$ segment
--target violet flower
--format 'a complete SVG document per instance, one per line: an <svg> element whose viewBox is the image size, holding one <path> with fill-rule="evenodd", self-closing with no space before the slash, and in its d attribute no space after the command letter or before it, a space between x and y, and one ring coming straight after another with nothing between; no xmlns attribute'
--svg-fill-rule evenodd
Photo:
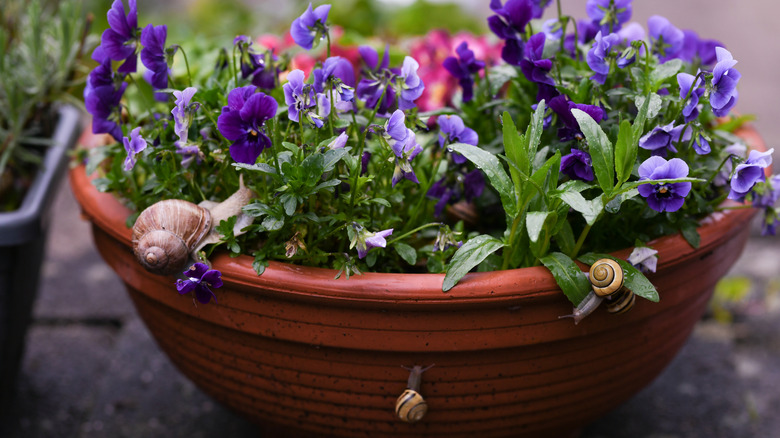
<svg viewBox="0 0 780 438"><path fill-rule="evenodd" d="M512 65L518 66L523 57L524 47L522 37L526 26L532 18L533 8L530 0L509 0L502 6L501 0L491 0L490 5L491 10L497 14L488 18L488 24L491 31L506 42L502 52L502 59Z"/></svg>
<svg viewBox="0 0 780 438"><path fill-rule="evenodd" d="M640 246L636 246L632 251L627 260L631 264L642 272L656 272L657 264L657 257L658 251L648 247Z"/></svg>
<svg viewBox="0 0 780 438"><path fill-rule="evenodd" d="M254 53L251 49L253 42L248 36L240 35L234 38L233 44L239 48L240 56L240 67L243 79L251 76L251 83L261 89L270 90L275 87L278 73L278 69L274 66L272 62L275 57L269 54L269 62L266 62L266 57L262 54Z"/></svg>
<svg viewBox="0 0 780 438"><path fill-rule="evenodd" d="M341 149L344 148L348 139L348 136L346 132L342 132L339 136L336 137L325 147L330 150Z"/></svg>
<svg viewBox="0 0 780 438"><path fill-rule="evenodd" d="M353 226L356 232L355 238L353 242L358 252L358 257L361 259L365 257L370 249L377 247L381 248L385 248L387 243L385 239L393 233L393 228L375 232L369 232L359 224L353 222Z"/></svg>
<svg viewBox="0 0 780 438"><path fill-rule="evenodd" d="M526 45L525 57L520 60L520 66L523 73L528 80L536 83L545 84L553 86L555 85L554 81L546 74L551 70L553 65L551 60L543 58L544 47L546 38L544 33L540 32L531 37Z"/></svg>
<svg viewBox="0 0 780 438"><path fill-rule="evenodd" d="M208 304L212 298L217 302L216 296L210 288L220 288L223 284L220 270L210 269L205 263L195 263L186 271L182 274L188 278L184 280L178 278L176 285L179 294L183 295L194 291L195 297L201 304Z"/></svg>
<svg viewBox="0 0 780 438"><path fill-rule="evenodd" d="M675 127L673 122L666 125L657 126L640 138L638 146L644 149L652 151L652 155L666 157L667 151L678 152L674 145L680 143L690 141L692 130L689 126L681 125Z"/></svg>
<svg viewBox="0 0 780 438"><path fill-rule="evenodd" d="M586 12L593 22L600 26L601 31L607 34L618 31L624 23L630 19L632 14L632 0L588 0L586 4Z"/></svg>
<svg viewBox="0 0 780 438"><path fill-rule="evenodd" d="M679 95L682 100L688 99L683 109L682 113L684 117L684 121L687 123L697 118L700 112L698 107L700 98L705 91L703 82L697 71L697 77L687 73L679 73L677 76L677 80L680 87Z"/></svg>
<svg viewBox="0 0 780 438"><path fill-rule="evenodd" d="M409 56L405 56L402 67L400 78L402 82L400 86L400 90L398 104L399 110L408 110L416 107L414 100L418 99L422 94L425 87L423 81L418 75L419 63L413 58Z"/></svg>
<svg viewBox="0 0 780 438"><path fill-rule="evenodd" d="M301 114L314 124L317 128L322 127L324 123L321 116L313 112L312 108L316 107L317 103L316 97L312 86L304 83L305 77L303 71L297 69L290 72L287 76L288 81L283 87L285 102L288 106L288 117L291 121L300 122L300 118Z"/></svg>
<svg viewBox="0 0 780 438"><path fill-rule="evenodd" d="M716 47L717 63L714 68L712 75L712 89L710 93L710 103L714 114L719 117L726 116L731 109L736 104L738 97L738 92L736 87L741 75L737 70L733 68L737 61L733 59L731 53L722 47Z"/></svg>
<svg viewBox="0 0 780 438"><path fill-rule="evenodd" d="M673 183L643 184L638 187L639 194L646 198L649 206L657 212L673 212L679 210L682 206L685 198L691 190L692 184L688 182ZM639 166L638 172L641 180L672 179L687 177L689 172L688 166L682 159L674 158L668 161L660 156L651 156Z"/></svg>
<svg viewBox="0 0 780 438"><path fill-rule="evenodd" d="M355 78L353 66L347 59L337 56L326 59L321 68L314 69L312 73L314 80L313 86L315 91L327 97L328 114L330 110L330 97L326 90L326 86L330 81L333 91L337 94L334 98L334 107L341 111L350 111L353 107L352 103L355 93Z"/></svg>
<svg viewBox="0 0 780 438"><path fill-rule="evenodd" d="M203 154L198 146L194 144L188 144L177 141L174 144L176 153L182 155L182 159L180 163L183 168L187 168L191 165L193 161L199 164L203 161Z"/></svg>
<svg viewBox="0 0 780 438"><path fill-rule="evenodd" d="M711 148L708 140L699 132L694 139L693 148L696 153L700 155L706 155L711 152Z"/></svg>
<svg viewBox="0 0 780 438"><path fill-rule="evenodd" d="M144 47L140 54L143 65L153 73L150 83L156 89L162 89L168 87L168 66L165 54L165 45L167 34L167 25L154 26L150 23L142 30L140 40Z"/></svg>
<svg viewBox="0 0 780 438"><path fill-rule="evenodd" d="M391 116L386 125L386 131L390 138L396 141L390 146L395 155L395 168L392 179L392 185L393 187L403 178L419 184L419 182L414 171L411 166L411 161L422 151L422 147L416 142L416 137L415 132L405 126L405 116L402 110L398 109Z"/></svg>
<svg viewBox="0 0 780 438"><path fill-rule="evenodd" d="M92 133L109 133L116 141L122 141L123 134L119 122L121 118L121 99L127 86L127 82L121 82L117 88L115 84L115 76L111 68L111 61L108 57L88 75L86 86L84 90L85 108L92 116Z"/></svg>
<svg viewBox="0 0 780 438"><path fill-rule="evenodd" d="M774 206L780 197L780 174L776 174L771 177L769 181L767 181L759 187L756 188L753 192L752 201L752 205L757 208L768 208Z"/></svg>
<svg viewBox="0 0 780 438"><path fill-rule="evenodd" d="M735 157L744 158L748 148L743 143L734 143L724 148L723 150L724 156L728 156L728 159L724 163L720 172L715 177L713 180L713 184L720 187L724 186L729 183L730 176L733 168L733 162Z"/></svg>
<svg viewBox="0 0 780 438"><path fill-rule="evenodd" d="M248 86L232 89L228 95L228 105L223 107L217 122L218 129L226 139L232 141L229 151L232 159L237 162L247 164L254 164L262 151L271 146L271 140L265 133L263 127L265 121L275 116L278 105L274 98L261 92L256 93L257 87L248 84Z"/></svg>
<svg viewBox="0 0 780 438"><path fill-rule="evenodd" d="M306 50L310 50L313 46L316 37L321 37L327 31L326 22L331 5L326 4L319 6L313 10L311 2L302 15L294 20L291 25L290 33L295 43Z"/></svg>
<svg viewBox="0 0 780 438"><path fill-rule="evenodd" d="M570 154L564 155L561 159L560 168L560 172L566 175L570 178L585 181L593 181L594 175L592 165L592 159L588 153L572 147Z"/></svg>
<svg viewBox="0 0 780 438"><path fill-rule="evenodd" d="M653 51L659 54L659 60L663 62L677 57L682 50L685 36L683 32L671 24L668 19L657 15L653 15L648 20L648 32L653 44Z"/></svg>
<svg viewBox="0 0 780 438"><path fill-rule="evenodd" d="M134 73L137 69L137 57L136 53L138 33L136 0L128 0L129 11L125 14L123 0L114 0L111 8L106 15L109 26L102 34L99 49L92 56L101 59L94 59L100 63L106 58L116 61L124 61L117 71L121 73Z"/></svg>
<svg viewBox="0 0 780 438"><path fill-rule="evenodd" d="M746 161L736 166L730 182L730 192L727 198L741 202L744 200L746 195L754 188L755 184L766 180L764 169L772 163L772 154L775 149L771 149L765 152L760 152L755 150L751 150Z"/></svg>
<svg viewBox="0 0 780 438"><path fill-rule="evenodd" d="M594 73L591 79L600 84L604 84L610 69L610 63L609 56L612 48L619 44L621 40L617 34L613 33L603 36L600 30L596 36L592 48L587 52L586 60L588 65Z"/></svg>
<svg viewBox="0 0 780 438"><path fill-rule="evenodd" d="M475 146L478 144L478 135L473 129L466 127L462 119L456 115L443 115L438 118L437 122L440 128L439 138L439 146L443 148L446 144L459 143L463 143ZM463 164L468 160L460 154L454 152L452 155L453 161L457 164Z"/></svg>
<svg viewBox="0 0 780 438"><path fill-rule="evenodd" d="M554 1L552 0L531 0L532 13L531 14L532 18L537 18L535 19L541 18L543 14L545 9Z"/></svg>
<svg viewBox="0 0 780 438"><path fill-rule="evenodd" d="M454 77L458 80L463 92L462 102L467 102L471 101L473 97L474 74L485 68L485 62L477 60L475 58L474 52L469 49L466 41L463 41L456 49L456 53L458 57L451 56L445 59L442 64L445 69Z"/></svg>
<svg viewBox="0 0 780 438"><path fill-rule="evenodd" d="M124 147L127 153L127 156L124 162L124 171L131 171L136 162L135 155L143 151L147 146L147 142L140 134L140 127L136 127L131 132L130 139L123 137L123 141Z"/></svg>
<svg viewBox="0 0 780 438"><path fill-rule="evenodd" d="M442 217L446 205L455 203L463 199L470 202L480 196L484 190L485 182L484 176L479 169L475 169L467 173L465 173L459 170L455 172L447 174L433 184L426 195L429 199L438 199L434 211L435 217Z"/></svg>
<svg viewBox="0 0 780 438"><path fill-rule="evenodd" d="M576 138L582 138L582 133L579 127L579 124L572 113L572 109L576 108L585 112L593 118L597 123L601 122L605 115L605 111L599 106L584 104L577 104L571 101L564 95L553 97L549 102L549 107L557 114L559 119L563 122L564 126L559 129L558 134L560 141L567 141Z"/></svg>
<svg viewBox="0 0 780 438"><path fill-rule="evenodd" d="M175 106L171 112L175 121L174 132L179 138L181 142L186 144L188 140L188 130L193 118L193 114L199 107L199 103L191 104L192 98L197 91L195 87L189 87L182 91L176 90L172 91L175 98Z"/></svg>
<svg viewBox="0 0 780 438"><path fill-rule="evenodd" d="M396 95L394 88L388 86L390 79L394 74L388 70L389 60L389 46L385 47L383 57L380 63L376 50L369 46L361 46L357 49L369 70L364 71L363 77L357 85L355 92L358 98L366 102L366 107L371 108L375 108L378 104L377 113L382 115L386 114L395 103Z"/></svg>

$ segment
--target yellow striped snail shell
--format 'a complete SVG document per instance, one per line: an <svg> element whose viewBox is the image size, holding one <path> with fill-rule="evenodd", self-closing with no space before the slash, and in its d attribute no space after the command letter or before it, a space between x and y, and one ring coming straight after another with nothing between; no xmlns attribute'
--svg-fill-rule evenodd
<svg viewBox="0 0 780 438"><path fill-rule="evenodd" d="M624 285L624 271L618 262L604 258L596 261L591 267L588 275L591 283L592 290L580 303L570 315L561 316L558 318L573 318L576 325L592 312L606 299L608 303L607 312L614 314L621 314L632 308L635 302L635 294Z"/></svg>
<svg viewBox="0 0 780 438"><path fill-rule="evenodd" d="M609 297L607 311L614 314L620 314L626 312L633 307L637 296L630 290L624 286L620 291Z"/></svg>
<svg viewBox="0 0 780 438"><path fill-rule="evenodd" d="M589 276L593 291L600 297L605 297L616 293L623 288L624 280L624 273L621 266L614 260L605 258L597 261L590 268Z"/></svg>
<svg viewBox="0 0 780 438"><path fill-rule="evenodd" d="M420 365L416 365L410 369L403 367L411 372L407 382L407 388L398 398L396 402L395 411L396 415L402 420L409 423L414 423L419 421L426 415L428 408L427 402L419 392L421 384L421 374L433 366L433 364L423 369Z"/></svg>

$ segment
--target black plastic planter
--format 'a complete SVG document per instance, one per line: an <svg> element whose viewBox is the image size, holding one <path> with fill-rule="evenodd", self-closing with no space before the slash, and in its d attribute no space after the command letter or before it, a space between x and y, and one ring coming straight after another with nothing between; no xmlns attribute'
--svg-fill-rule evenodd
<svg viewBox="0 0 780 438"><path fill-rule="evenodd" d="M31 319L32 306L36 296L40 269L43 259L51 205L67 162L67 153L80 134L80 113L76 108L66 106L60 110L58 121L53 134L53 144L47 150L43 160L43 165L36 176L19 209L12 212L0 213L0 406L6 408L13 397L20 360L23 352L25 335Z"/></svg>

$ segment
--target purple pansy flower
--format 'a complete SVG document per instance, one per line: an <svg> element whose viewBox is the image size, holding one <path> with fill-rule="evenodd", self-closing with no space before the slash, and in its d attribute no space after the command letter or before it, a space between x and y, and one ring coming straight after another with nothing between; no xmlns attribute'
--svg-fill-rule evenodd
<svg viewBox="0 0 780 438"><path fill-rule="evenodd" d="M336 56L326 59L321 68L314 69L312 73L314 80L313 86L315 91L325 97L323 101L327 107L324 116L330 112L330 97L326 89L326 85L330 82L335 93L334 100L334 107L340 111L348 111L352 109L353 105L355 81L354 70L352 65L347 59Z"/></svg>
<svg viewBox="0 0 780 438"><path fill-rule="evenodd" d="M107 58L88 75L84 93L85 105L86 109L92 116L92 133L109 133L116 141L122 141L122 130L118 122L121 118L120 111L120 102L128 83L123 82L116 88L114 84L115 76L111 68L111 60Z"/></svg>
<svg viewBox="0 0 780 438"><path fill-rule="evenodd" d="M571 153L566 155L561 158L560 168L560 172L568 176L572 179L587 181L593 181L594 175L592 165L592 159L588 153L572 147Z"/></svg>
<svg viewBox="0 0 780 438"><path fill-rule="evenodd" d="M535 19L541 18L543 14L545 9L552 3L552 0L531 0L532 13L531 14L532 18L537 18Z"/></svg>
<svg viewBox="0 0 780 438"><path fill-rule="evenodd" d="M375 108L379 103L378 114L386 114L394 104L396 94L393 87L388 87L389 79L395 74L388 70L389 62L389 46L386 46L384 52L381 62L379 62L378 55L375 49L369 46L360 46L358 50L368 69L364 71L363 77L358 84L355 92L359 99L364 100L367 108Z"/></svg>
<svg viewBox="0 0 780 438"><path fill-rule="evenodd" d="M711 65L717 63L717 53L716 49L719 47L725 47L722 43L716 40L710 39L705 40L700 40L698 47L698 55L703 65Z"/></svg>
<svg viewBox="0 0 780 438"><path fill-rule="evenodd" d="M254 53L251 49L253 42L248 36L242 35L235 37L233 43L239 48L240 54L240 67L243 79L252 76L251 83L259 88L267 90L273 89L276 84L278 69L274 66L272 61L277 59L274 55L268 54L268 59L262 54Z"/></svg>
<svg viewBox="0 0 780 438"><path fill-rule="evenodd" d="M100 47L92 54L96 61L101 62L106 58L116 61L125 61L117 70L121 73L131 73L136 71L137 67L137 14L136 0L128 0L129 9L126 15L123 0L115 0L107 14L109 28L102 33Z"/></svg>
<svg viewBox="0 0 780 438"><path fill-rule="evenodd" d="M679 210L682 206L685 198L691 190L692 183L688 182L675 183L643 184L638 187L639 194L646 198L649 206L657 212L673 212ZM682 159L674 158L668 161L660 156L651 156L638 167L640 180L673 179L687 177L689 172L688 166Z"/></svg>
<svg viewBox="0 0 780 438"><path fill-rule="evenodd" d="M737 61L733 59L731 53L722 47L716 47L717 63L714 68L712 75L712 89L710 95L710 103L714 114L719 117L725 116L737 102L738 94L736 87L741 75L737 70L733 68Z"/></svg>
<svg viewBox="0 0 780 438"><path fill-rule="evenodd" d="M657 255L658 251L648 247L639 246L634 248L628 258L627 261L643 272L656 272L657 264Z"/></svg>
<svg viewBox="0 0 780 438"><path fill-rule="evenodd" d="M528 80L533 82L554 86L554 81L547 74L552 68L552 60L543 58L544 47L546 38L544 33L540 32L531 37L526 45L525 57L520 60L520 66L523 73Z"/></svg>
<svg viewBox="0 0 780 438"><path fill-rule="evenodd" d="M676 153L675 145L680 143L690 141L692 130L689 126L681 125L675 127L673 122L666 125L657 126L640 138L638 146L644 149L652 151L652 155L657 156L666 156L667 150Z"/></svg>
<svg viewBox="0 0 780 438"><path fill-rule="evenodd" d="M264 122L276 115L278 104L274 98L261 92L254 92L258 89L252 85L233 89L228 93L228 105L223 107L217 122L218 129L226 139L232 141L229 151L233 160L240 163L249 164L254 164L261 152L271 146L271 141L264 131Z"/></svg>
<svg viewBox="0 0 780 438"><path fill-rule="evenodd" d="M450 74L458 80L463 92L462 102L469 102L473 97L474 74L485 68L485 62L481 61L475 59L474 52L469 49L467 42L463 41L456 49L457 57L451 56L445 59L442 65Z"/></svg>
<svg viewBox="0 0 780 438"><path fill-rule="evenodd" d="M325 25L331 5L326 4L319 6L313 10L311 2L304 13L293 21L290 29L290 33L295 43L306 50L310 50L313 46L314 41L316 37L321 36L328 30Z"/></svg>
<svg viewBox="0 0 780 438"><path fill-rule="evenodd" d="M455 172L447 174L433 184L426 195L430 199L438 199L435 208L434 213L436 217L441 217L447 204L452 204L464 199L470 202L481 195L484 189L485 180L481 170L475 169L467 173L465 173L459 170Z"/></svg>
<svg viewBox="0 0 780 438"><path fill-rule="evenodd" d="M184 280L178 278L176 285L179 294L183 295L194 291L196 299L203 304L208 304L212 298L217 302L216 296L210 288L218 288L222 286L221 272L214 269L210 269L205 263L195 263L186 271L182 274L188 278Z"/></svg>
<svg viewBox="0 0 780 438"><path fill-rule="evenodd" d="M466 127L462 119L456 115L443 115L438 118L437 122L440 128L439 138L439 146L443 148L446 144L459 143L463 143L475 146L478 144L478 135L473 129ZM457 164L463 164L467 159L460 154L454 152L452 155L453 161Z"/></svg>
<svg viewBox="0 0 780 438"><path fill-rule="evenodd" d="M421 96L425 88L422 79L418 76L417 72L419 68L419 64L413 57L405 56L403 63L400 77L401 81L398 105L399 109L405 110L411 109L416 107L414 101Z"/></svg>
<svg viewBox="0 0 780 438"><path fill-rule="evenodd" d="M150 83L156 89L166 88L168 84L168 67L165 54L165 45L167 34L167 25L154 26L150 23L142 30L140 39L144 47L140 54L143 65L153 73Z"/></svg>
<svg viewBox="0 0 780 438"><path fill-rule="evenodd" d="M393 228L375 232L370 232L357 223L353 223L353 226L356 232L355 239L353 242L358 252L358 257L361 259L365 257L370 249L377 247L381 248L385 248L387 243L385 239L393 233Z"/></svg>
<svg viewBox="0 0 780 438"><path fill-rule="evenodd" d="M201 163L203 159L203 155L198 146L193 144L188 144L178 141L174 143L176 153L182 155L181 164L183 168L188 168L190 164L194 161L197 163Z"/></svg>
<svg viewBox="0 0 780 438"><path fill-rule="evenodd" d="M706 137L705 137L699 132L694 139L693 148L697 154L701 155L705 155L711 153L711 148L709 142Z"/></svg>
<svg viewBox="0 0 780 438"><path fill-rule="evenodd" d="M549 107L558 115L559 119L563 122L564 126L559 128L558 135L560 140L567 141L576 138L582 138L582 133L579 127L579 124L572 113L572 109L576 108L585 112L599 124L604 117L606 112L600 107L593 105L581 104L577 104L571 101L564 95L553 97L549 102Z"/></svg>
<svg viewBox="0 0 780 438"><path fill-rule="evenodd" d="M733 162L735 157L744 158L748 147L741 143L734 143L724 148L723 150L724 156L728 156L729 159L725 161L721 171L717 174L713 180L714 185L721 187L729 183L729 179L733 168Z"/></svg>
<svg viewBox="0 0 780 438"><path fill-rule="evenodd" d="M287 77L288 81L283 87L285 102L288 106L288 118L292 121L301 123L300 118L302 114L305 117L318 128L324 125L322 117L311 109L317 107L317 99L312 86L304 83L305 77L303 71L296 69L289 73Z"/></svg>
<svg viewBox="0 0 780 438"><path fill-rule="evenodd" d="M198 103L191 104L192 98L197 91L195 87L189 87L182 91L176 90L172 91L175 98L175 106L171 112L175 121L174 132L179 138L181 142L186 144L188 140L188 133L189 127L192 121L193 114L199 107Z"/></svg>
<svg viewBox="0 0 780 438"><path fill-rule="evenodd" d="M687 73L679 73L677 76L677 80L680 87L680 99L688 99L682 112L684 116L684 121L687 123L697 118L700 112L698 107L700 98L705 91L703 82L697 71L697 77Z"/></svg>
<svg viewBox="0 0 780 438"><path fill-rule="evenodd" d="M752 190L756 183L766 181L764 169L772 163L772 158L773 148L765 152L760 152L755 150L751 150L746 161L736 166L735 170L730 182L730 191L728 198L734 200L743 201L748 193Z"/></svg>
<svg viewBox="0 0 780 438"><path fill-rule="evenodd" d="M348 136L346 132L342 132L342 133L331 141L325 148L332 150L337 149L343 149L345 146L348 139Z"/></svg>
<svg viewBox="0 0 780 438"><path fill-rule="evenodd" d="M593 22L600 26L601 31L607 34L618 31L624 23L630 19L632 14L632 0L589 0L586 4L586 12Z"/></svg>
<svg viewBox="0 0 780 438"><path fill-rule="evenodd" d="M396 156L395 163L396 164L392 179L393 188L402 177L416 183L420 183L411 166L411 160L415 157L422 151L422 147L416 142L416 137L415 132L405 126L405 116L402 110L398 109L392 115L386 124L385 129L390 138L396 141L390 146Z"/></svg>
<svg viewBox="0 0 780 438"><path fill-rule="evenodd" d="M620 38L617 34L613 33L603 36L600 30L596 36L592 47L588 52L586 58L587 63L594 73L591 79L600 84L604 84L610 69L610 62L608 57L613 47L620 43Z"/></svg>
<svg viewBox="0 0 780 438"><path fill-rule="evenodd" d="M659 59L663 62L677 57L682 50L685 36L683 32L671 24L668 19L657 15L653 15L648 20L648 32L653 44L653 51L659 54Z"/></svg>
<svg viewBox="0 0 780 438"><path fill-rule="evenodd" d="M491 0L490 5L491 10L497 14L488 18L488 24L491 31L506 42L502 52L502 59L508 63L517 66L520 62L523 56L524 47L522 39L526 26L532 18L533 11L533 7L530 0L509 0L502 6L501 0Z"/></svg>
<svg viewBox="0 0 780 438"><path fill-rule="evenodd" d="M761 185L762 186L753 191L752 201L752 205L757 208L766 208L774 206L780 197L780 174L771 176L770 180Z"/></svg>
<svg viewBox="0 0 780 438"><path fill-rule="evenodd" d="M135 155L143 151L147 146L147 142L140 134L140 127L137 127L131 131L130 139L123 137L123 141L124 147L127 153L127 156L124 162L124 171L131 171L136 162Z"/></svg>

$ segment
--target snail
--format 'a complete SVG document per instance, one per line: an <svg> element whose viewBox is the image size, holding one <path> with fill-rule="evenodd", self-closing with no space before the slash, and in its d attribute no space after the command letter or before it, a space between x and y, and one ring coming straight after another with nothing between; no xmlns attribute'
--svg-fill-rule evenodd
<svg viewBox="0 0 780 438"><path fill-rule="evenodd" d="M559 317L560 318L573 318L577 324L596 309L606 297L609 303L607 309L609 313L618 314L626 312L634 305L635 295L631 290L624 286L624 272L619 263L614 260L605 258L596 261L591 267L588 275L591 283L592 290L580 303L574 310L572 314Z"/></svg>
<svg viewBox="0 0 780 438"><path fill-rule="evenodd" d="M161 275L169 275L182 271L190 259L200 260L198 253L205 245L220 242L220 236L216 229L220 222L234 216L238 216L233 232L236 236L242 234L241 230L250 224L253 218L242 212L242 208L249 202L253 195L252 191L244 186L242 175L239 180L239 189L233 194L221 203L206 201L197 204L177 199L159 201L142 211L133 227L133 250L139 262L150 272Z"/></svg>
<svg viewBox="0 0 780 438"><path fill-rule="evenodd" d="M411 368L402 367L410 371L410 375L407 382L407 388L397 399L395 410L397 416L402 420L409 423L414 423L420 421L426 413L428 408L427 403L419 392L421 384L421 377L422 373L431 368L434 364L424 368L418 365Z"/></svg>

